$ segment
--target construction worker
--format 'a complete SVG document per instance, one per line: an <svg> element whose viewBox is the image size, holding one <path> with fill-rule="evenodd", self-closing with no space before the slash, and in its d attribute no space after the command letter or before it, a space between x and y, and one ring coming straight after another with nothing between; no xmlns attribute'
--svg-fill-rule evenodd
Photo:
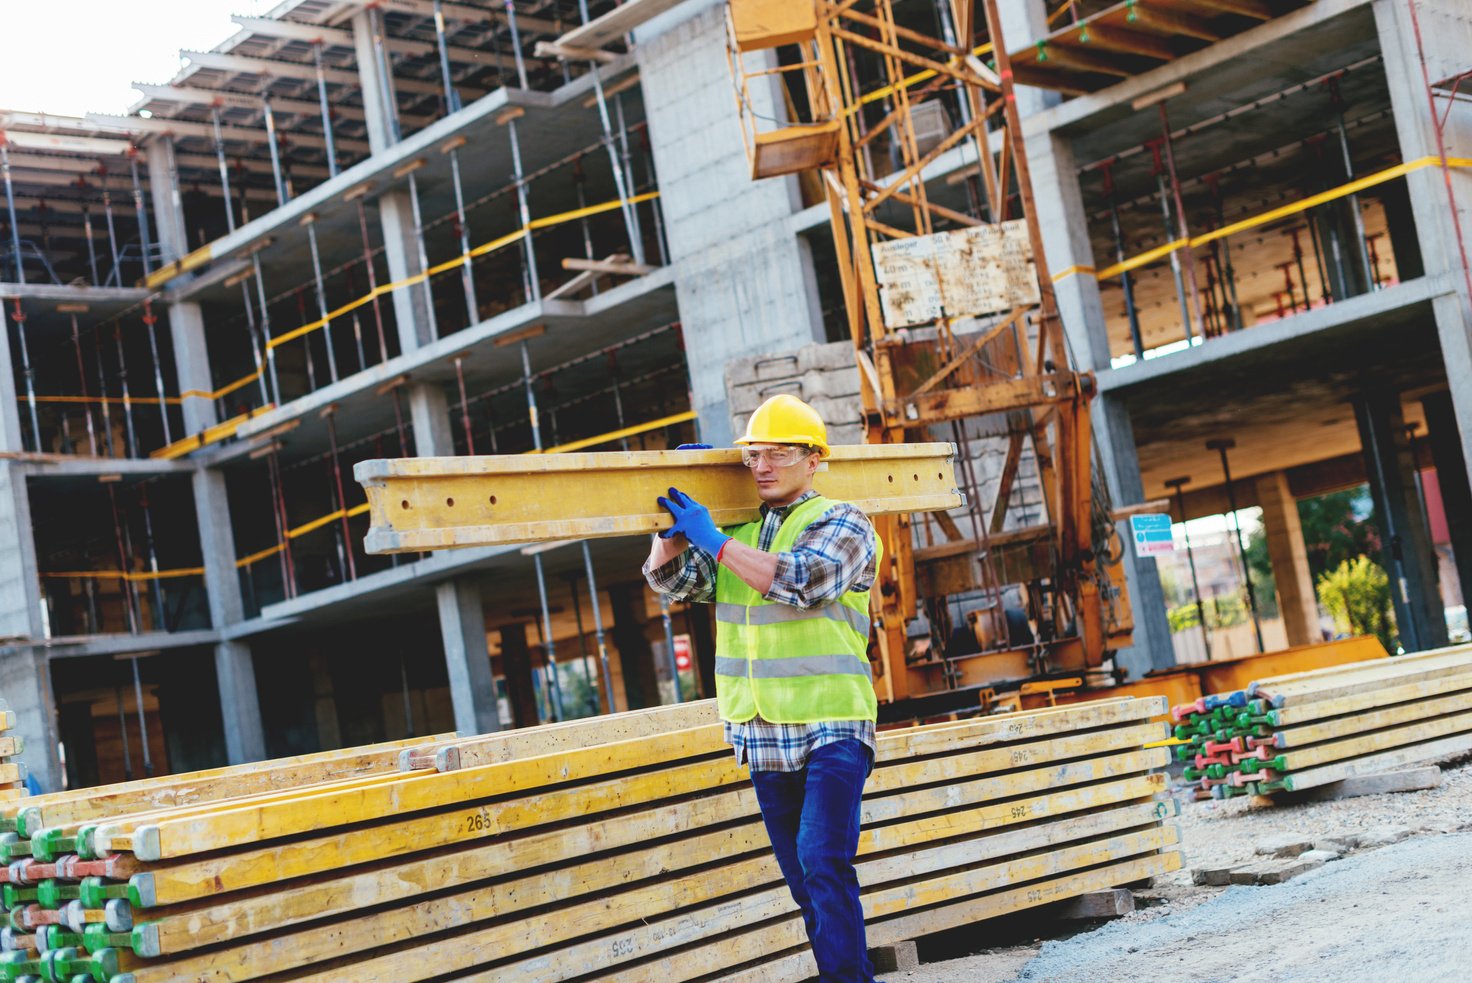
<svg viewBox="0 0 1472 983"><path fill-rule="evenodd" d="M643 570L652 589L675 598L716 604L717 638L715 669L718 708L738 761L747 764L776 859L801 913L822 983L871 983L855 860L859 833L861 792L874 762L876 702L868 659L869 595L882 549L869 519L852 504L824 499L813 490L814 474L830 452L825 424L814 409L792 395L777 395L758 407L738 443L762 501L760 520L719 530L705 507L676 488L657 500L675 519L673 527L656 536Z"/></svg>

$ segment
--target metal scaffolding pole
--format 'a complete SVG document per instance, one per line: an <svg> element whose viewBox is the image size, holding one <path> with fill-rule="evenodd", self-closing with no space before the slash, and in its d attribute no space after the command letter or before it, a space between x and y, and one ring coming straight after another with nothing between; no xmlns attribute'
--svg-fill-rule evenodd
<svg viewBox="0 0 1472 983"><path fill-rule="evenodd" d="M525 388L528 416L534 448L539 452L543 449L538 411L534 389L534 382L531 370L529 351L526 340L521 340L520 345L520 350L523 369L523 383Z"/></svg>
<svg viewBox="0 0 1472 983"><path fill-rule="evenodd" d="M629 184L620 162L618 150L615 145L610 117L598 65L590 65L589 72L593 79L595 96L603 129L602 141L609 156L616 192L619 197L634 262L639 265L645 265L645 257L642 240L638 233L637 217L630 199Z"/></svg>
<svg viewBox="0 0 1472 983"><path fill-rule="evenodd" d="M574 161L574 175L578 206L580 211L587 208L585 189L585 177L581 155ZM588 218L585 214L580 217L579 222L583 240L585 258L591 260L595 258L593 242L591 236L591 226ZM599 293L598 280L596 276L590 282L592 293L595 297Z"/></svg>
<svg viewBox="0 0 1472 983"><path fill-rule="evenodd" d="M375 321L381 362L388 361L388 355L384 322L380 300L377 290L378 284L369 234L366 207L363 200L363 195L360 193L353 196L356 204L360 231L363 247L364 264Z"/></svg>
<svg viewBox="0 0 1472 983"><path fill-rule="evenodd" d="M138 665L139 658L135 655L128 658L132 666L132 673L137 715L140 732L140 745L145 777L153 777L154 769L149 748L146 721L143 705L143 697L141 681Z"/></svg>
<svg viewBox="0 0 1472 983"><path fill-rule="evenodd" d="M1256 641L1259 653L1265 651L1260 618L1256 597L1244 544L1228 460L1227 451L1236 446L1234 438L1222 438L1206 441L1207 450L1218 450L1222 465L1229 508L1231 512L1240 561L1242 566L1242 574L1254 627Z"/></svg>
<svg viewBox="0 0 1472 983"><path fill-rule="evenodd" d="M467 142L462 134L446 144L443 150L449 156L456 211L455 225L458 233L462 252L461 276L468 312L468 326L479 322L479 307L474 284L470 240L462 185L458 149Z"/></svg>
<svg viewBox="0 0 1472 983"><path fill-rule="evenodd" d="M24 273L18 222L15 204L11 167L6 143L0 139L0 171L3 175L12 246L12 253L17 275L17 282L22 284L26 282Z"/></svg>
<svg viewBox="0 0 1472 983"><path fill-rule="evenodd" d="M389 128L393 143L398 143L402 138L397 103L393 88L391 63L388 56L383 24L378 7L370 6L367 11L375 58L379 69L378 73L381 99L388 118Z"/></svg>
<svg viewBox="0 0 1472 983"><path fill-rule="evenodd" d="M327 408L323 415L326 419L335 491L341 526L348 579L356 581L356 569L353 548L353 542L345 497L335 424L335 413L336 409L335 405Z"/></svg>
<svg viewBox="0 0 1472 983"><path fill-rule="evenodd" d="M106 484L114 527L114 535L119 565L119 571L123 576L121 580L125 612L127 618L130 634L139 634L141 629L141 617L136 608L136 597L132 581L127 575L131 573L130 552L129 544L125 544L125 530L120 518L117 501L115 481Z"/></svg>
<svg viewBox="0 0 1472 983"><path fill-rule="evenodd" d="M422 158L407 175L412 219L414 227L420 270L427 271L430 267L426 249L422 216L416 178L414 172L423 163ZM424 307L426 314L430 337L438 338L437 318L434 309L434 301L431 281L427 277L423 282L425 297Z"/></svg>
<svg viewBox="0 0 1472 983"><path fill-rule="evenodd" d="M1143 359L1145 350L1138 314L1134 298L1131 273L1127 270L1120 275L1126 309L1136 359ZM1109 203L1111 226L1117 261L1122 264L1125 260L1124 245L1115 193L1111 163L1102 168L1104 191Z"/></svg>
<svg viewBox="0 0 1472 983"><path fill-rule="evenodd" d="M532 554L541 610L541 620L540 625L546 664L546 674L548 682L548 702L556 720L560 722L564 719L565 713L555 655L555 642L552 635L551 616L545 582L545 575L540 550Z"/></svg>
<svg viewBox="0 0 1472 983"><path fill-rule="evenodd" d="M575 571L567 575L572 600L585 680L587 684L592 714L597 715L600 709L598 695L598 687L594 682L597 671L592 662L581 611L581 600L578 588L578 576Z"/></svg>
<svg viewBox="0 0 1472 983"><path fill-rule="evenodd" d="M325 146L324 150L327 160L330 177L335 177L339 171L335 150L335 143L325 75L322 60L322 43L316 42L311 45L313 55Z"/></svg>
<svg viewBox="0 0 1472 983"><path fill-rule="evenodd" d="M107 185L107 173L105 165L98 163L99 184L108 233L110 254L113 266L112 276L117 278L117 285L122 286L122 276L115 224L110 192Z"/></svg>
<svg viewBox="0 0 1472 983"><path fill-rule="evenodd" d="M267 132L267 140L278 206L285 205L288 199L283 175L275 121L269 94L262 93L263 114Z"/></svg>
<svg viewBox="0 0 1472 983"><path fill-rule="evenodd" d="M437 50L445 95L447 116L461 108L458 94L454 87L447 47L447 33L441 0L433 0L433 17L435 25Z"/></svg>
<svg viewBox="0 0 1472 983"><path fill-rule="evenodd" d="M316 215L310 212L301 219L307 230L313 273L315 294L322 326L328 364L330 381L335 382L339 380L332 334L332 327L325 294L325 288L315 227Z"/></svg>
<svg viewBox="0 0 1472 983"><path fill-rule="evenodd" d="M152 272L151 259L152 244L150 230L137 163L137 154L135 149L130 151L129 158L133 189L132 194L138 223L143 270L145 277ZM118 283L121 287L121 278Z"/></svg>
<svg viewBox="0 0 1472 983"><path fill-rule="evenodd" d="M516 124L516 118L524 112L518 108L513 112L505 113L502 118L508 130L513 163L513 180L516 188L520 219L524 231L523 242L525 290L528 302L536 302L542 298L530 216L528 183L525 179Z"/></svg>
<svg viewBox="0 0 1472 983"><path fill-rule="evenodd" d="M294 561L291 551L289 531L289 523L281 480L281 471L278 452L279 444L272 443L267 454L269 478L272 486L273 511L278 533L283 579L283 590L286 598L294 598L297 594L294 572Z"/></svg>
<svg viewBox="0 0 1472 983"><path fill-rule="evenodd" d="M517 70L519 88L524 89L528 88L527 72L521 45L513 0L504 0L507 21L511 37L511 44Z"/></svg>
<svg viewBox="0 0 1472 983"><path fill-rule="evenodd" d="M124 774L124 779L130 782L133 778L133 770L130 743L128 736L125 706L121 693L121 686L114 685L115 700L122 743Z"/></svg>
<svg viewBox="0 0 1472 983"><path fill-rule="evenodd" d="M112 435L112 427L108 393L100 332L93 330L94 352L97 370L97 377L99 389L100 411L103 429L103 443L109 457L117 456ZM0 307L0 320L3 320L3 307Z"/></svg>
<svg viewBox="0 0 1472 983"><path fill-rule="evenodd" d="M260 334L260 328L255 316L254 307L250 295L250 288L242 278L240 284L251 346L253 363L256 367L256 377L263 405L271 402L266 375L262 361L262 348Z"/></svg>
<svg viewBox="0 0 1472 983"><path fill-rule="evenodd" d="M1165 162L1170 179L1179 239L1189 242L1190 236L1180 182L1175 165L1173 144L1166 105L1162 100L1158 105L1162 129L1162 143L1165 154ZM1196 326L1203 330L1200 293L1196 277L1194 256L1188 244L1178 251L1184 255L1182 264L1189 291L1191 304L1189 314L1194 317Z"/></svg>
<svg viewBox="0 0 1472 983"><path fill-rule="evenodd" d="M266 366L268 370L275 403L280 406L282 401L274 349L271 345L271 324L269 308L264 286L259 252L252 254L253 275L257 290L258 301L261 312L261 330L265 352Z"/></svg>
<svg viewBox="0 0 1472 983"><path fill-rule="evenodd" d="M33 369L30 362L25 334L25 323L27 316L21 306L20 298L12 298L13 306L12 319L16 322L17 334L22 362L22 371L26 382L27 402L31 424L34 449L38 452L42 451Z"/></svg>
<svg viewBox="0 0 1472 983"><path fill-rule="evenodd" d="M588 543L585 539L581 544L593 615L596 645L598 650L601 668L606 712L611 713L615 712L615 703L612 685L611 671L596 579Z"/></svg>
<svg viewBox="0 0 1472 983"><path fill-rule="evenodd" d="M121 394L124 410L125 432L129 457L138 457L138 446L129 389L124 347L122 342L120 325L115 322L113 335L119 363L119 377Z"/></svg>
<svg viewBox="0 0 1472 983"><path fill-rule="evenodd" d="M158 319L152 312L151 300L145 299L143 303L144 311L141 319L146 326L153 366L155 384L165 445L172 443L171 430L168 418L168 409L165 396L162 369L158 351L155 327Z"/></svg>
<svg viewBox="0 0 1472 983"><path fill-rule="evenodd" d="M228 231L234 233L236 226L230 181L218 107L211 107L211 115L213 131L213 140L220 176L223 195L222 196Z"/></svg>
<svg viewBox="0 0 1472 983"><path fill-rule="evenodd" d="M72 313L70 317L71 325L71 335L79 376L79 390L83 399L83 409L91 456L97 456L98 446L94 426L92 405L89 396L84 359L81 345L79 324L76 315Z"/></svg>
<svg viewBox="0 0 1472 983"><path fill-rule="evenodd" d="M145 544L151 576L150 583L154 606L153 626L155 630L171 631L168 622L161 580L158 575L160 571L151 515L151 509L145 484L139 488L139 505L144 517Z"/></svg>
<svg viewBox="0 0 1472 983"><path fill-rule="evenodd" d="M1189 475L1165 480L1165 487L1173 489L1182 526L1192 584L1201 631L1206 661L1211 661L1211 645L1204 604L1200 589L1196 566L1194 560L1194 553L1186 525L1187 519L1182 488L1190 481Z"/></svg>
<svg viewBox="0 0 1472 983"><path fill-rule="evenodd" d="M1346 181L1351 183L1355 179L1353 162L1343 112L1345 103L1339 87L1338 76L1331 76L1326 82L1335 112L1334 116L1342 157ZM1346 196L1356 234L1357 253L1365 279L1367 293L1376 289L1376 281L1368 251L1368 246L1363 217L1358 195L1352 193Z"/></svg>
<svg viewBox="0 0 1472 983"><path fill-rule="evenodd" d="M622 92L614 95L614 106L618 129L617 138L619 142L623 171L627 175L628 183L629 197L634 197L637 193L636 183L629 144L628 132L624 110ZM641 223L638 214L637 205L630 202L629 211L633 225L633 234L642 247L643 240ZM596 65L594 73L596 77Z"/></svg>
<svg viewBox="0 0 1472 983"><path fill-rule="evenodd" d="M94 232L90 212L90 208L84 198L81 204L84 236L86 241L92 286L102 286L97 265L97 259L94 240ZM78 187L84 195L88 186L84 179L78 179Z"/></svg>
<svg viewBox="0 0 1472 983"><path fill-rule="evenodd" d="M666 645L666 652L672 679L672 684L674 703L679 705L683 703L678 665L674 647L674 640L672 620L670 614L670 603L668 595L661 593L659 597L663 632Z"/></svg>
<svg viewBox="0 0 1472 983"><path fill-rule="evenodd" d="M457 356L454 360L460 401L461 419L466 442L466 454L474 455L475 451L472 425L469 413L466 389L463 370L463 364L464 356Z"/></svg>

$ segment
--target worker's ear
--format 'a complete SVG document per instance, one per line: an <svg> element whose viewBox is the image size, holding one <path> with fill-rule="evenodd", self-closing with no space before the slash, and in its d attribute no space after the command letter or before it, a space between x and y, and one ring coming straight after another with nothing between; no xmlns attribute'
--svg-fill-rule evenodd
<svg viewBox="0 0 1472 983"><path fill-rule="evenodd" d="M814 476L818 469L821 462L821 454L815 450L806 457L806 472L809 477Z"/></svg>

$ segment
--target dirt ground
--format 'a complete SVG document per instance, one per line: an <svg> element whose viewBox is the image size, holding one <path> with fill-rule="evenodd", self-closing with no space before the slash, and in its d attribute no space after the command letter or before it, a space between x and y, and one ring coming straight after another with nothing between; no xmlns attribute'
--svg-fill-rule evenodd
<svg viewBox="0 0 1472 983"><path fill-rule="evenodd" d="M1360 983L1368 976L1408 983L1472 980L1472 954L1459 953L1472 911L1472 766L1464 763L1444 769L1442 785L1436 789L1309 804L1264 806L1241 800L1184 803L1180 821L1186 866L1137 894L1139 911L1110 923L1074 925L1018 916L1004 924L979 926L972 941L954 936L921 945L921 969L879 975L885 983L1108 983L1146 979L1152 983ZM1342 857L1278 885L1204 887L1193 885L1191 871L1205 867L1227 867L1255 860L1254 847L1280 833L1344 848ZM949 959L957 950L974 954Z"/></svg>

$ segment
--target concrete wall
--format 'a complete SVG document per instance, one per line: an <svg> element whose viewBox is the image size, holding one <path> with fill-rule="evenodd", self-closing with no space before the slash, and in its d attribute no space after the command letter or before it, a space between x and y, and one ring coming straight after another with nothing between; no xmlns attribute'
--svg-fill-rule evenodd
<svg viewBox="0 0 1472 983"><path fill-rule="evenodd" d="M724 367L731 359L789 351L824 338L811 254L788 220L802 205L794 177L752 181L746 163L732 82L724 69L726 45L723 4L701 1L677 7L677 17L656 20L639 33L637 52L652 149L660 179L661 199L702 439L717 445L728 444L732 436L725 391ZM770 91L753 90L755 110L765 116L781 116Z"/></svg>

